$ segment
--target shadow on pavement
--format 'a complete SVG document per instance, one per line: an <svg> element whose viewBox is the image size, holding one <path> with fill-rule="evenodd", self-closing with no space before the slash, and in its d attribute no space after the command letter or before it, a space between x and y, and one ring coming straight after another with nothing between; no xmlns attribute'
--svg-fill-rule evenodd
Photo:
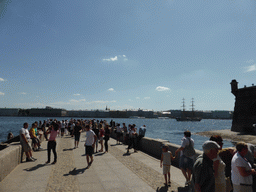
<svg viewBox="0 0 256 192"><path fill-rule="evenodd" d="M84 173L87 168L88 170L88 167L80 169L77 169L75 168L67 174L62 175L64 176L74 175L83 174Z"/></svg>
<svg viewBox="0 0 256 192"><path fill-rule="evenodd" d="M164 186L160 188L158 187L156 191L157 192L167 192L168 190L168 186Z"/></svg>
<svg viewBox="0 0 256 192"><path fill-rule="evenodd" d="M71 151L75 148L70 148L68 149L63 149L63 151Z"/></svg>
<svg viewBox="0 0 256 192"><path fill-rule="evenodd" d="M24 169L26 171L34 171L47 165L48 164L39 164L35 166L30 168Z"/></svg>

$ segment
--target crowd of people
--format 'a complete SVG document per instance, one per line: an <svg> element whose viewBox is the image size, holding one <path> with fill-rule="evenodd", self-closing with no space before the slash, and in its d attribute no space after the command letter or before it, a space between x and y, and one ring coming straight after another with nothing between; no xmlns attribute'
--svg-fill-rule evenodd
<svg viewBox="0 0 256 192"><path fill-rule="evenodd" d="M47 146L47 159L46 163L50 163L51 155L52 150L54 157L54 161L51 163L56 165L57 159L56 145L57 146L56 140L57 136L61 138L67 135L74 138L74 149L78 148L80 139L81 132L86 131L86 140L84 145L86 149L86 156L88 167L92 164L93 160L92 154L100 152L108 153L108 141L109 141L111 132L114 131L117 137L117 144L121 144L120 139L122 137L125 144L128 144L128 148L127 153L129 153L129 149L134 148L134 152L136 152L139 146L139 142L141 138L145 136L146 126L144 125L139 129L139 133L137 133L137 129L135 124L126 126L124 122L122 128L119 123L115 124L112 120L109 125L107 121L75 119L58 121L55 119L48 119L43 122L41 121L32 123L31 128L29 128L29 123L24 123L23 127L20 131L20 142L26 155L26 162L37 160L31 155L33 151L41 151L41 141L43 137L48 141Z"/></svg>
<svg viewBox="0 0 256 192"><path fill-rule="evenodd" d="M163 173L166 185L170 185L171 181L170 169L172 161L179 156L179 166L186 180L185 186L189 186L189 188L196 192L228 192L232 191L237 192L255 192L256 188L255 176L256 174L254 160L256 153L255 146L241 142L237 143L236 147L226 148L223 149L223 139L218 135L214 135L202 145L203 150L203 154L196 157L196 153L194 147L194 141L191 137L191 131L185 131L182 140L181 146L176 150L174 155L168 150L168 146L164 145L162 148L162 154L159 166L163 168ZM85 145L86 151L86 157L88 168L93 162L93 153L103 152L108 153L108 142L112 131L116 134L116 144L128 144L127 153L133 148L135 153L139 148L140 140L145 136L146 126L144 125L137 129L135 124L129 124L127 128L124 122L121 127L121 124L111 121L109 125L107 121L74 119L60 121L48 119L42 123L41 121L33 123L30 129L28 123L24 123L23 127L20 131L20 141L26 156L26 161L36 161L31 152L41 150L41 140L43 136L48 141L47 146L47 159L46 163L50 163L52 150L54 157L53 165L57 162L56 141L56 137L61 137L68 135L74 138L74 149L78 148L80 139L81 132L86 131L86 136Z"/></svg>
<svg viewBox="0 0 256 192"><path fill-rule="evenodd" d="M171 161L175 159L180 152L179 166L186 180L185 185L189 187L191 191L200 192L228 192L232 191L237 192L256 192L256 175L254 159L256 156L256 150L254 145L241 142L237 143L235 147L227 148L223 149L223 141L222 137L218 135L214 135L202 145L203 150L203 154L196 157L196 153L194 147L194 141L191 137L191 131L185 131L181 146L175 152L175 156L168 150L168 146L164 145L162 149L163 150L160 165L162 167L166 186L170 180L170 171Z"/></svg>

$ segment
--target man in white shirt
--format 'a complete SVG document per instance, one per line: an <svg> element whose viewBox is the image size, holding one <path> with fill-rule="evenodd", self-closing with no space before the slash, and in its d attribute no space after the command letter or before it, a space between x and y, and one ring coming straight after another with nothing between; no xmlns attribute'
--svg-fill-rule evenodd
<svg viewBox="0 0 256 192"><path fill-rule="evenodd" d="M91 129L90 131L89 125L86 125L85 130L86 128L86 140L84 145L86 148L86 156L88 167L88 169L91 165L93 161L93 156L92 156L94 148L94 147L97 137L93 131ZM89 156L91 160L90 162L89 160Z"/></svg>
<svg viewBox="0 0 256 192"><path fill-rule="evenodd" d="M37 160L32 157L32 150L31 146L29 142L30 142L30 135L28 129L27 131L28 125L27 121L26 123L23 124L23 128L21 128L20 133L20 142L22 146L22 148L26 155L26 160L27 162Z"/></svg>

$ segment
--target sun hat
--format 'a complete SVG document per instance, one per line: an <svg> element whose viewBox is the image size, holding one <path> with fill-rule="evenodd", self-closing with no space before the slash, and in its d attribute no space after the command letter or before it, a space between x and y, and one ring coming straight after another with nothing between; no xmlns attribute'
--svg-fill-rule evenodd
<svg viewBox="0 0 256 192"><path fill-rule="evenodd" d="M214 149L220 149L220 146L214 141L205 141L203 145L202 146L202 147L204 151Z"/></svg>

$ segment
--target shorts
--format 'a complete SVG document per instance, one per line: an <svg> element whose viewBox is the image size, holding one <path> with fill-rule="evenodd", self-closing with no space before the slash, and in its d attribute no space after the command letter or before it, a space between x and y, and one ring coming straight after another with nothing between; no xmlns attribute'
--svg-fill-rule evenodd
<svg viewBox="0 0 256 192"><path fill-rule="evenodd" d="M32 143L35 144L39 144L40 143L38 139L36 138L32 138Z"/></svg>
<svg viewBox="0 0 256 192"><path fill-rule="evenodd" d="M75 141L79 141L80 139L80 133L79 135L75 135Z"/></svg>
<svg viewBox="0 0 256 192"><path fill-rule="evenodd" d="M187 169L192 170L194 162L193 159L190 158L185 156L186 155L182 155L180 158L179 166L181 169L185 169L186 170Z"/></svg>
<svg viewBox="0 0 256 192"><path fill-rule="evenodd" d="M105 137L100 137L100 141L103 141L103 138Z"/></svg>
<svg viewBox="0 0 256 192"><path fill-rule="evenodd" d="M172 166L168 165L163 165L163 173L164 175L168 173L169 171L170 173L170 167Z"/></svg>
<svg viewBox="0 0 256 192"><path fill-rule="evenodd" d="M91 156L92 156L93 152L93 147L91 146L87 146L86 144L85 148L86 146L86 155Z"/></svg>
<svg viewBox="0 0 256 192"><path fill-rule="evenodd" d="M24 152L28 152L32 150L29 140L28 143L21 141L22 148Z"/></svg>
<svg viewBox="0 0 256 192"><path fill-rule="evenodd" d="M61 133L64 133L65 129L63 128L61 128Z"/></svg>

